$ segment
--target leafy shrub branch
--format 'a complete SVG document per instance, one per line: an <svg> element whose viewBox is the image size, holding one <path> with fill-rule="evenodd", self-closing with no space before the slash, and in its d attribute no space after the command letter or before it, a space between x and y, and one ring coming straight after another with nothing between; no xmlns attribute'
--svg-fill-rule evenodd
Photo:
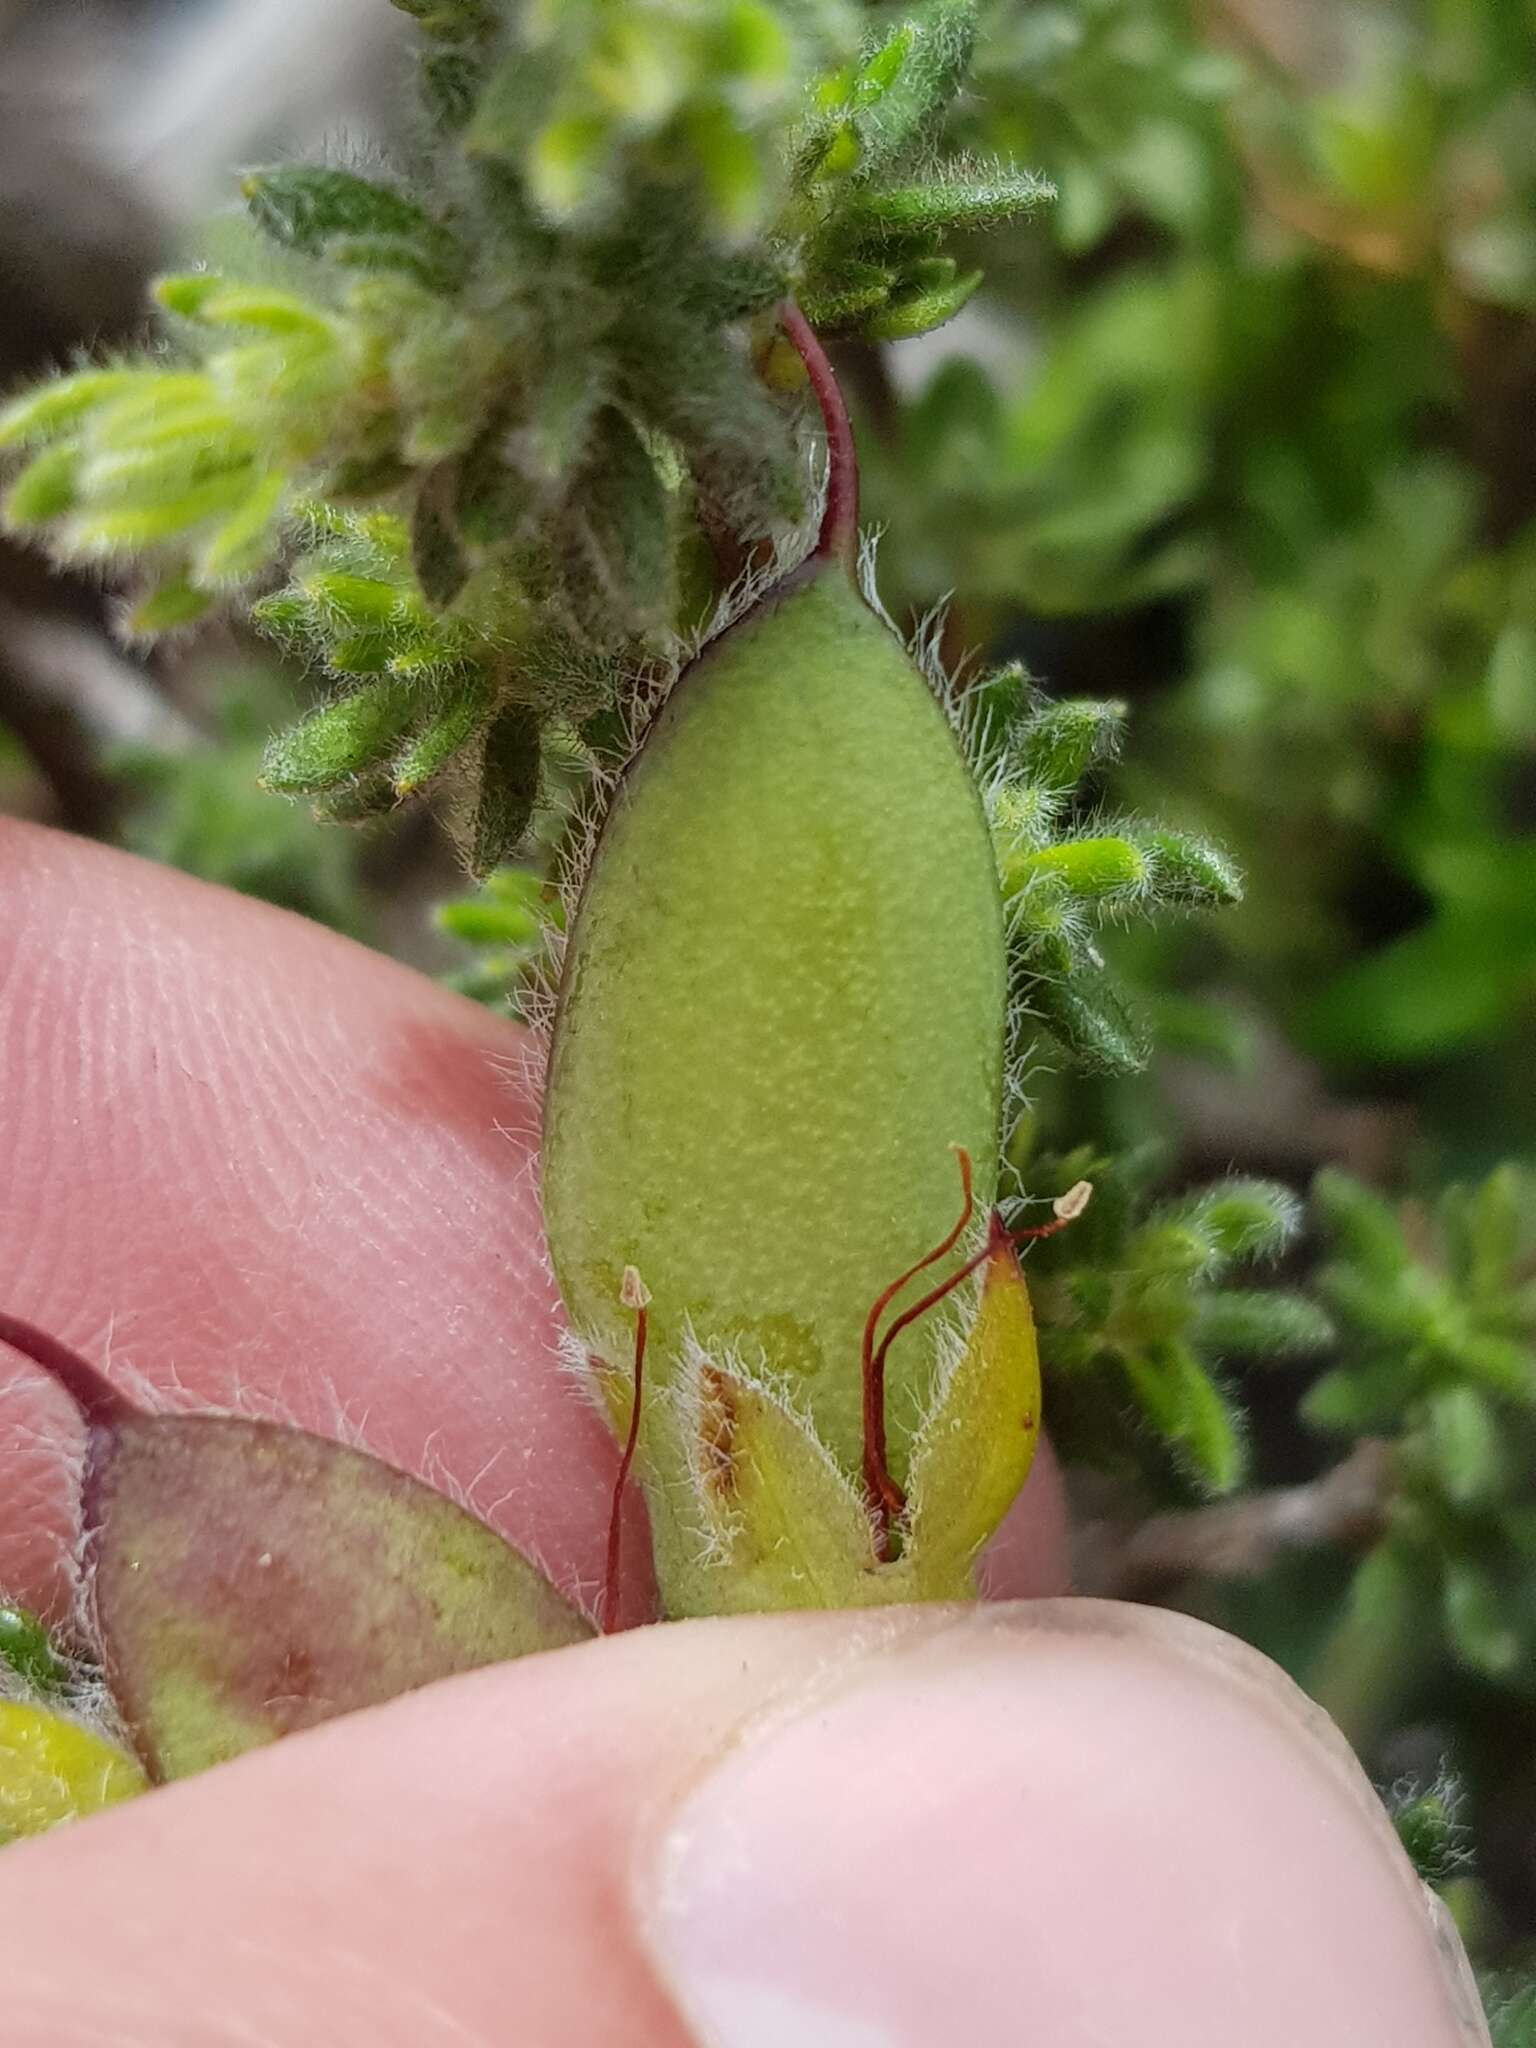
<svg viewBox="0 0 1536 2048"><path fill-rule="evenodd" d="M826 331L890 337L921 332L955 313L979 280L944 251L947 236L1029 211L1049 193L1036 176L941 149L940 132L970 55L976 20L967 0L935 0L895 26L863 35L856 11L835 4L589 5L550 10L410 2L422 30L427 146L412 175L379 177L342 164L251 171L243 195L262 242L245 273L172 276L156 288L171 338L164 355L92 367L23 395L0 416L0 441L23 458L3 505L11 529L41 535L60 561L142 566L148 577L127 621L147 636L186 625L229 596L256 592L255 623L327 679L328 701L271 753L269 781L343 816L367 815L452 775L468 803L468 857L483 872L518 843L539 794L541 732L610 710L645 663L670 660L753 543L784 535L804 515L807 478L794 415L759 372L776 301L795 294Z"/></svg>

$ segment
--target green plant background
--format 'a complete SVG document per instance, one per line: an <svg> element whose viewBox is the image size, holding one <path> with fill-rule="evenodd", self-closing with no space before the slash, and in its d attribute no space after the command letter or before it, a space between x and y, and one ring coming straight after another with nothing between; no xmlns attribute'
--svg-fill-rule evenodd
<svg viewBox="0 0 1536 2048"><path fill-rule="evenodd" d="M1004 1159L1015 1197L1053 1196L1086 1174L1100 1192L1084 1223L1031 1254L1051 1424L1076 1489L1086 1583L1177 1602L1232 1626L1296 1672L1342 1720L1448 1898L1488 1979L1500 2048L1536 2041L1536 1870L1536 753L1536 16L1517 0L1387 0L1289 8L1248 0L988 0L961 93L960 7L923 9L946 89L906 112L880 67L902 13L799 4L735 10L733 40L667 43L639 0L618 10L631 94L591 98L598 11L572 7L547 120L525 149L526 107L481 97L483 225L460 247L409 217L363 220L338 259L335 201L280 179L246 190L275 250L253 291L318 295L343 351L404 320L417 355L394 365L388 424L334 420L322 450L254 441L242 462L317 500L287 584L266 578L265 527L233 568L177 540L132 600L202 606L234 569L257 577L267 632L174 643L144 674L191 722L178 745L82 731L93 794L62 786L22 715L0 751L0 796L368 936L499 1006L534 1000L559 848L592 758L617 745L627 684L705 613L723 572L694 516L713 490L740 534L783 532L804 512L795 417L719 336L792 282L830 341L853 407L884 602L908 629L946 603L938 649L991 691L1011 798L997 813L1026 1018ZM477 460L475 385L517 348L539 538L499 518L506 481ZM620 247L641 279L678 252L635 225L655 191L688 192L690 287L661 293L643 335L596 302L591 279ZM454 297L491 220L535 239L552 286L509 307ZM420 6L440 120L485 86L477 5ZM563 387L548 339L574 330L606 365L599 460L561 453L591 395ZM364 459L411 474L415 514L402 525L346 508L337 472ZM444 567L429 525L446 477L485 511L486 554ZM427 786L485 878L472 892L401 793ZM190 252L244 275L253 236L231 216L197 228ZM165 296L238 350L262 341L196 286ZM346 835L256 787L266 780L372 822ZM1287 1488L1312 1517L1306 1542L1272 1540L1264 1507ZM845 177L838 137L862 120L867 173ZM352 264L351 298L316 284L320 258ZM1236 1547L1210 1541L1214 1514L1246 1516ZM686 378L640 370L686 342ZM473 594L488 561L501 577L494 607ZM319 712L269 748L297 704Z"/></svg>

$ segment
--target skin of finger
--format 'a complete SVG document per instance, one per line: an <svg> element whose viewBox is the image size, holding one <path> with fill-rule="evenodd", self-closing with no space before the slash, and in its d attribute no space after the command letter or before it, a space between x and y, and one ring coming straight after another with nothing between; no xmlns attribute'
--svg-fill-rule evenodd
<svg viewBox="0 0 1536 2048"><path fill-rule="evenodd" d="M289 1421L356 1442L460 1497L589 1605L599 1579L616 1456L609 1432L557 1363L558 1304L542 1251L535 1182L536 1104L526 1034L380 956L294 916L87 842L12 823L0 824L0 1159L0 1303L77 1348L129 1392ZM64 1601L73 1518L70 1460L79 1435L63 1401L7 1353L0 1384L0 1588L58 1614ZM634 1518L630 1617L648 1611L643 1527Z"/></svg>
<svg viewBox="0 0 1536 2048"><path fill-rule="evenodd" d="M616 1455L609 1433L558 1363L559 1309L543 1251L536 1196L536 1047L521 1029L365 949L296 917L85 841L0 821L0 1160L0 1304L76 1347L131 1392L282 1419L363 1445L459 1497L532 1556L590 1611L602 1569ZM0 1349L0 1591L60 1615L67 1609L77 1431L63 1402ZM989 1589L1002 1596L1061 1591L1068 1582L1060 1486L1047 1459L999 1538ZM641 1620L653 1605L643 1513L631 1492L622 1616Z"/></svg>
<svg viewBox="0 0 1536 2048"><path fill-rule="evenodd" d="M1050 1440L1042 1435L1024 1488L978 1562L977 1581L982 1599L995 1600L1044 1598L1065 1593L1073 1585L1066 1490Z"/></svg>
<svg viewBox="0 0 1536 2048"><path fill-rule="evenodd" d="M1460 2048L1416 1881L1344 1745L1264 1660L1189 1619L1097 1602L1051 1601L985 1609L757 1618L648 1629L454 1681L298 1737L107 1815L14 1847L0 1861L0 1922L7 1930L6 2036L21 2048L203 2048L226 2041L378 2048L511 2041L547 2048L680 2048L724 2038L689 2026L671 1866L694 1855L710 1803L747 1875L722 1924L744 1915L753 1966L817 1990L804 1920L839 1991L874 1964L912 2004L942 1996L940 2033L815 2033L820 2040L1042 2040L1057 2048L1101 2048L1095 1991L1119 1971L1132 1981L1139 2048L1242 2038L1245 2048L1390 2039L1401 2048ZM1245 1818L1299 1816L1282 1843L1242 1836ZM790 1758L765 1815L749 1781ZM867 1830L827 1824L827 1799L868 1815ZM1277 2021L1264 1994L1275 1981L1294 1989ZM776 1946L784 1912L799 1916L794 1951ZM1239 2036L1211 2032L1251 1995ZM806 1843L783 1878L782 1837ZM905 1719L912 1735L893 1755L884 1740Z"/></svg>

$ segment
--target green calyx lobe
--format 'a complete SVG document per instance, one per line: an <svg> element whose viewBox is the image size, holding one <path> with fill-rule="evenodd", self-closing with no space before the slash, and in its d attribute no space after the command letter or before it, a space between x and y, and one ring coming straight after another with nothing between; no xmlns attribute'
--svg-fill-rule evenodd
<svg viewBox="0 0 1536 2048"><path fill-rule="evenodd" d="M681 678L616 792L575 921L554 1040L545 1117L543 1208L557 1276L617 1424L628 1421L634 1317L620 1297L627 1266L649 1291L649 1341L637 1471L648 1495L663 1599L671 1613L912 1597L912 1556L881 1566L861 1475L861 1339L875 1297L951 1231L959 1201L955 1148L970 1154L979 1215L995 1194L1005 1011L1005 931L982 803L943 709L905 649L835 561L816 558L711 644ZM890 1347L885 1404L890 1475L905 1485L921 1420L934 1411L960 1339L953 1313L917 1319ZM924 1273L917 1294L956 1272L976 1233ZM968 1538L966 1560L1002 1510ZM958 1294L962 1327L976 1295Z"/></svg>

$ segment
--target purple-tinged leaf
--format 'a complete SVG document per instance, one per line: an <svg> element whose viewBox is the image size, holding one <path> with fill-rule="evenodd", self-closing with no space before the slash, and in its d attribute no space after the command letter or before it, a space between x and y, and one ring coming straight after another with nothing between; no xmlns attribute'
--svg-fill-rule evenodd
<svg viewBox="0 0 1536 2048"><path fill-rule="evenodd" d="M154 1416L140 1413L90 1367L29 1326L0 1315L0 1337L41 1365L77 1401L90 1429L83 1493L88 1590L110 1688L153 1778L177 1779L298 1730L461 1671L586 1639L594 1630L529 1561L457 1504L368 1454L277 1424L210 1415Z"/></svg>

